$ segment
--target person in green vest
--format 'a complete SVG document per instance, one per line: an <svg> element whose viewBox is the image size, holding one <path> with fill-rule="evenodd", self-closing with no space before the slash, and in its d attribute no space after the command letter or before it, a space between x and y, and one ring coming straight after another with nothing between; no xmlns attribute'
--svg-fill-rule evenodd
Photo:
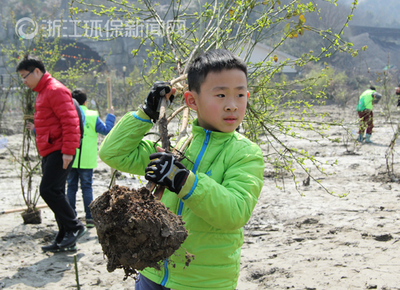
<svg viewBox="0 0 400 290"><path fill-rule="evenodd" d="M365 142L368 143L372 143L370 139L371 137L373 126L374 128L373 121L373 104L378 103L382 96L381 94L377 93L375 87L371 85L370 88L366 90L360 95L359 100L357 107L357 110L360 122L359 131L358 141L363 143L364 137L364 133L366 129L366 133Z"/></svg>
<svg viewBox="0 0 400 290"><path fill-rule="evenodd" d="M68 176L67 181L68 186L67 193L69 202L76 213L76 194L78 190L78 181L80 180L85 213L86 223L87 228L91 228L94 227L93 219L90 210L89 206L93 199L93 192L92 188L93 178L93 169L97 167L97 139L98 133L106 135L110 132L114 125L115 121L114 109L111 107L110 111L107 115L105 124L98 116L98 112L87 108L87 97L85 93L80 90L74 90L72 93L72 97L77 100L84 114L86 119L81 147L76 150L76 157L73 164L72 169Z"/></svg>

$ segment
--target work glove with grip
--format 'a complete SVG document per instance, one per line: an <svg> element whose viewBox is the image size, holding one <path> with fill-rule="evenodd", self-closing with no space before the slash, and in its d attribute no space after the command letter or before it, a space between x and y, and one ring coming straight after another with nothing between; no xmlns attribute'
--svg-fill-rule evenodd
<svg viewBox="0 0 400 290"><path fill-rule="evenodd" d="M179 193L186 181L190 173L190 172L183 164L179 162L174 154L170 153L162 152L150 154L150 162L145 170L145 179L166 187L171 191L177 194Z"/></svg>
<svg viewBox="0 0 400 290"><path fill-rule="evenodd" d="M171 92L171 86L169 82L156 81L153 85L147 97L146 97L144 105L142 107L143 110L152 120L155 124L159 117L159 114L161 102L160 101L162 97ZM172 95L171 95L167 103L168 106L173 100L174 96Z"/></svg>

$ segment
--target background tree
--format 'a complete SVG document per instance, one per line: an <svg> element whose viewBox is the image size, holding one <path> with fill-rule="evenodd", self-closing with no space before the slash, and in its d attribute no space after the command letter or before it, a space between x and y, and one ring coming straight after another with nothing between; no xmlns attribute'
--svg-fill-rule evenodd
<svg viewBox="0 0 400 290"><path fill-rule="evenodd" d="M1 85L0 86L0 134L1 134L8 130L7 129L2 127L2 123L4 112L7 110L9 103L8 103L10 95L11 95L11 90L13 83L11 82L8 86L8 87Z"/></svg>
<svg viewBox="0 0 400 290"><path fill-rule="evenodd" d="M351 18L358 1L354 2L339 31L335 33L329 28L317 28L307 24L308 18L317 13L319 8L317 3L298 0L270 0L258 1L254 0L238 1L227 0L207 2L203 0L195 1L158 1L144 0L133 3L126 1L109 1L108 5L98 4L82 1L72 1L70 10L73 18L78 18L80 12L89 11L99 16L106 15L111 19L121 19L128 23L143 25L143 19L151 20L159 24L160 30L157 34L151 31L142 37L138 37L143 45L148 43L154 48L148 51L148 58L143 60L145 69L152 68L142 75L142 81L149 87L154 75L160 73L160 78L170 80L187 73L187 66L199 52L217 48L224 48L236 52L249 64L249 87L251 95L246 116L243 122L242 132L252 140L261 144L268 144L272 151L264 157L275 168L283 168L291 173L295 179L294 171L295 163L308 173L311 165L315 166L318 170L324 171L317 159L307 152L294 148L289 148L283 140L288 137L301 138L300 130L314 130L319 138L327 136L324 132L329 123L308 121L307 116L316 116L313 105L322 101L326 97L324 92L314 90L316 81L324 78L324 72L308 79L292 80L278 79L284 66L302 67L308 63L331 57L335 53L340 52L356 56L357 52L341 36L343 30ZM314 34L321 40L319 49L302 52L298 59L292 61L278 58L275 51L285 43L290 41L294 45L298 45L301 38L309 34ZM265 43L272 47L271 52L259 63L248 63L256 43ZM184 22L185 33L176 25L166 25L170 20ZM176 102L176 107L184 104L182 98ZM141 46L131 52L136 57ZM322 1L333 6L337 1ZM181 81L181 89L186 85Z"/></svg>

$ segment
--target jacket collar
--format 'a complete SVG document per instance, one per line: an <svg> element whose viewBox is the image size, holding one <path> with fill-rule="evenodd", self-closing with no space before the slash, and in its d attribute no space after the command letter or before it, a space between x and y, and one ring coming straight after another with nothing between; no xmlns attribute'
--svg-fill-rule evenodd
<svg viewBox="0 0 400 290"><path fill-rule="evenodd" d="M235 135L235 131L226 133L222 132L210 131L208 132L211 132L210 137L210 138L214 140L218 143L223 143L230 139ZM194 135L200 134L198 135L206 135L206 130L198 125L198 119L197 119L193 121L193 126L192 131Z"/></svg>
<svg viewBox="0 0 400 290"><path fill-rule="evenodd" d="M33 91L38 92L40 93L43 89L47 87L47 83L49 82L52 77L51 76L48 72L45 72L35 88L34 87Z"/></svg>

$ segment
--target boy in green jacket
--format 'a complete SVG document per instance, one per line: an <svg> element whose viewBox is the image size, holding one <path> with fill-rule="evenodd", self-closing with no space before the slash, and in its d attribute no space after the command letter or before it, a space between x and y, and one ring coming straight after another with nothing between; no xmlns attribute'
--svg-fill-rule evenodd
<svg viewBox="0 0 400 290"><path fill-rule="evenodd" d="M156 82L142 107L138 111L127 113L106 137L101 146L99 154L101 159L110 166L121 171L142 175L148 180L167 187L161 200L172 212L182 216L189 235L180 249L165 262L161 271L149 267L142 271L135 286L135 290L164 289L235 289L239 277L241 249L244 238L242 229L249 219L259 197L263 184L264 161L261 149L256 145L235 131L244 118L249 93L247 89L247 68L244 62L227 50L213 50L198 56L190 65L188 72L189 90L184 93L186 104L197 113L197 118L193 123L192 129L193 139L185 152L187 158L179 162L171 153L161 152L160 148L155 149L153 142L142 139L158 118L157 108L162 94L168 98L176 91L166 83ZM185 250L195 255L195 260L186 268L184 258Z"/></svg>

